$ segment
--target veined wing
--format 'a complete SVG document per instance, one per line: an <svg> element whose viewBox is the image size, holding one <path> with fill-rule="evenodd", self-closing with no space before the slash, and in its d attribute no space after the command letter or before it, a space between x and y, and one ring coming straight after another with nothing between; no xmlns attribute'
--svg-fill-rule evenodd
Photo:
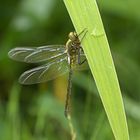
<svg viewBox="0 0 140 140"><path fill-rule="evenodd" d="M58 57L63 55L66 56L65 46L63 45L47 45L49 46L34 47L32 48L18 47L11 50L10 50L8 54L11 59L23 62L30 63L36 63L49 60L52 59L54 59Z"/></svg>
<svg viewBox="0 0 140 140"><path fill-rule="evenodd" d="M46 65L43 65L32 69L24 72L20 77L19 80L20 83L23 84L27 85L32 84L39 83L51 80L56 78L56 77L61 75L67 72L68 72L69 68L68 70L68 65L66 57L62 59L59 59L59 61L55 61L51 62Z"/></svg>

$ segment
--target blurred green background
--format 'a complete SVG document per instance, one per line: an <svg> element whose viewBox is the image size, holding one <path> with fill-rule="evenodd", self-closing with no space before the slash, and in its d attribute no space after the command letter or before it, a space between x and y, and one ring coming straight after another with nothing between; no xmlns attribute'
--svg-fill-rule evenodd
<svg viewBox="0 0 140 140"><path fill-rule="evenodd" d="M67 75L59 77L55 80L45 83L27 86L20 85L18 82L18 78L22 72L39 65L31 64L26 64L13 61L8 58L7 54L10 49L19 46L27 47L36 46L40 46L50 44L64 44L67 40L67 35L69 32L74 30L72 23L62 0L6 0L0 2L0 140L70 140L71 136L67 121L64 115L64 108L67 83ZM98 3L105 29L109 41L121 88L124 100L131 140L140 140L140 68L140 46L139 48L140 40L140 14L139 10L140 0L126 0L124 1L120 0L116 1L108 0L104 1L98 0ZM98 94L94 81L91 75L90 70L75 72L73 79L72 98L72 119L78 140L113 140L114 138Z"/></svg>

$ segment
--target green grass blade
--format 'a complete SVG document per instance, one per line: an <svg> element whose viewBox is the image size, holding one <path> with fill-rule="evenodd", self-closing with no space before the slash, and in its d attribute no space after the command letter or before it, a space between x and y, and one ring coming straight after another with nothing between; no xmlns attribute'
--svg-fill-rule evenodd
<svg viewBox="0 0 140 140"><path fill-rule="evenodd" d="M64 0L64 1L75 28L78 33L82 31L84 28L88 28L88 32L86 36L83 40L82 42L83 48L87 58L89 65L97 86L101 99L107 115L116 140L129 140L128 128L127 125L125 113L122 98L120 89L115 69L112 57L110 51L108 42L105 33L102 23L101 19L96 2L95 0Z"/></svg>

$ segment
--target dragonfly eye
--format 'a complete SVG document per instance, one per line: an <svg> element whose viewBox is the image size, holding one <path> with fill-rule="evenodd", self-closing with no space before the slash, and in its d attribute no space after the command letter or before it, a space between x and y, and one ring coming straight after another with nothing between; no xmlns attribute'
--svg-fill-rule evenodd
<svg viewBox="0 0 140 140"><path fill-rule="evenodd" d="M76 32L70 32L68 36L70 40L75 41L77 39L77 35Z"/></svg>

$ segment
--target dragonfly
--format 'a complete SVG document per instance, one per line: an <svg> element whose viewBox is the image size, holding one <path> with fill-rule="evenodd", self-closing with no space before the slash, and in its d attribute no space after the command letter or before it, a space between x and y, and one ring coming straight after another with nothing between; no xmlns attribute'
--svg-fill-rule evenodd
<svg viewBox="0 0 140 140"><path fill-rule="evenodd" d="M37 63L46 62L46 64L42 65L26 71L19 77L19 83L26 85L34 84L44 82L55 79L59 76L69 72L66 98L65 109L65 114L66 118L69 114L70 110L69 103L70 105L70 100L72 85L72 79L73 71L78 70L82 70L86 68L87 68L87 64L85 55L82 48L81 43L87 32L87 29L85 29L78 34L75 31L68 34L68 40L65 45L49 45L38 47L19 47L11 49L8 53L8 55L11 59L22 62L31 63ZM81 37L81 40L78 38Z"/></svg>

